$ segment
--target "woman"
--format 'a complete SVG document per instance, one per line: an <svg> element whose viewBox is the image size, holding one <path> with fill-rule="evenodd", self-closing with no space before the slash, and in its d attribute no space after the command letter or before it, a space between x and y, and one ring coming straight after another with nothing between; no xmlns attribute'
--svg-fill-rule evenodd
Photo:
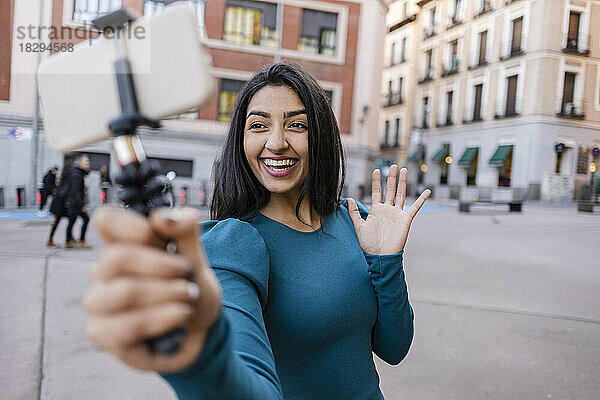
<svg viewBox="0 0 600 400"><path fill-rule="evenodd" d="M391 166L385 198L382 204L379 170L374 171L371 212L352 200L339 201L344 175L342 148L336 121L325 95L313 77L299 67L286 64L276 64L257 73L240 91L233 111L228 137L216 172L211 221L203 224L203 249L197 244L196 215L191 209L158 210L147 220L123 211L103 209L95 221L108 246L92 274L92 287L83 302L89 314L88 334L93 342L134 367L161 372L181 399L382 399L371 351L389 363L398 364L407 353L413 337L413 317L402 269L402 254L411 221L430 193L426 190L406 213L403 209L407 170L399 171L399 188L396 192L397 166ZM151 353L143 341L169 331L183 324L187 325L187 337L179 352L169 357ZM164 246L165 238L176 240L179 254L170 256L153 246ZM193 275L193 285L183 278Z"/></svg>
<svg viewBox="0 0 600 400"><path fill-rule="evenodd" d="M68 178L70 171L70 165L66 162L60 174L58 184L50 206L50 211L55 217L54 221L52 225L47 243L47 247L58 247L52 240L58 225L62 218L68 216L68 211L65 202L68 191Z"/></svg>

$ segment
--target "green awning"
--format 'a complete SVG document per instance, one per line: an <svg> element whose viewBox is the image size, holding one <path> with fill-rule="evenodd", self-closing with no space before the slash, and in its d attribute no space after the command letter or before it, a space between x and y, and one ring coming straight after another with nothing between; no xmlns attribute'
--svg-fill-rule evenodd
<svg viewBox="0 0 600 400"><path fill-rule="evenodd" d="M479 148L477 147L469 147L471 148L466 148L459 160L458 163L459 166L466 166L466 167L470 166L473 161L477 155Z"/></svg>
<svg viewBox="0 0 600 400"><path fill-rule="evenodd" d="M413 152L408 159L408 162L411 163L417 163L419 162L421 158L421 154L420 150L417 150Z"/></svg>
<svg viewBox="0 0 600 400"><path fill-rule="evenodd" d="M448 157L449 153L449 146L447 145L443 145L435 154L432 158L431 161L434 163L440 163Z"/></svg>
<svg viewBox="0 0 600 400"><path fill-rule="evenodd" d="M511 154L513 147L513 145L500 145L502 146L498 146L495 152L491 158L490 157L489 164L491 165L499 167L503 165L507 157Z"/></svg>

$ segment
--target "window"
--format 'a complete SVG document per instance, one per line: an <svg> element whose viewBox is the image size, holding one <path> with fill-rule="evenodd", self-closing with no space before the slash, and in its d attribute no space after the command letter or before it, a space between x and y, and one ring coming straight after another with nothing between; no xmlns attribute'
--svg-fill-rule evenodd
<svg viewBox="0 0 600 400"><path fill-rule="evenodd" d="M277 9L276 4L245 0L228 0L225 12L225 20L224 25L223 40L246 45L257 45L269 47L277 47L276 19Z"/></svg>
<svg viewBox="0 0 600 400"><path fill-rule="evenodd" d="M566 47L568 50L577 51L578 49L580 18L581 20L581 14L576 12L571 11L569 15L569 22L567 38L567 43Z"/></svg>
<svg viewBox="0 0 600 400"><path fill-rule="evenodd" d="M452 117L453 99L453 91L448 91L446 94L447 99L446 110L446 117L445 124L448 125L452 125L453 123Z"/></svg>
<svg viewBox="0 0 600 400"><path fill-rule="evenodd" d="M470 158L466 171L467 178L466 183L467 186L472 186L476 185L477 170L478 164L478 156L479 148L469 148L465 153L469 152L468 157Z"/></svg>
<svg viewBox="0 0 600 400"><path fill-rule="evenodd" d="M392 98L393 94L392 89L392 80L388 81L388 86L387 97L388 95L387 105L391 105L392 103Z"/></svg>
<svg viewBox="0 0 600 400"><path fill-rule="evenodd" d="M460 15L459 17L461 5L462 4L462 0L454 0L453 8L454 8L450 23L451 25L454 24L458 23L460 20Z"/></svg>
<svg viewBox="0 0 600 400"><path fill-rule="evenodd" d="M428 80L433 78L432 57L432 49L431 49L425 52L425 62L426 68L424 72L423 80Z"/></svg>
<svg viewBox="0 0 600 400"><path fill-rule="evenodd" d="M160 163L159 174L164 175L170 171L174 171L177 175L177 177L181 177L190 178L193 176L193 160L186 160L172 159L152 157L148 157L149 160L155 160Z"/></svg>
<svg viewBox="0 0 600 400"><path fill-rule="evenodd" d="M393 42L391 45L390 64L392 66L396 64L396 42Z"/></svg>
<svg viewBox="0 0 600 400"><path fill-rule="evenodd" d="M408 2L407 1L403 3L403 17L404 21L408 16L408 12L407 10L408 4Z"/></svg>
<svg viewBox="0 0 600 400"><path fill-rule="evenodd" d="M517 54L521 52L522 30L523 20L523 16L513 20L512 23L512 36L510 54L513 55Z"/></svg>
<svg viewBox="0 0 600 400"><path fill-rule="evenodd" d="M93 20L104 15L121 8L121 0L75 0L73 14L73 20L82 23L89 23Z"/></svg>
<svg viewBox="0 0 600 400"><path fill-rule="evenodd" d="M589 148L585 146L580 146L578 147L577 170L577 174L587 174L588 172L589 158Z"/></svg>
<svg viewBox="0 0 600 400"><path fill-rule="evenodd" d="M498 172L498 187L511 187L512 169L512 160L513 146L509 146L509 151L504 160L503 164L499 167Z"/></svg>
<svg viewBox="0 0 600 400"><path fill-rule="evenodd" d="M329 105L332 106L333 92L332 90L324 90L326 96L328 100Z"/></svg>
<svg viewBox="0 0 600 400"><path fill-rule="evenodd" d="M516 115L516 97L517 89L518 75L514 75L507 78L507 94L505 112L505 116L512 116Z"/></svg>
<svg viewBox="0 0 600 400"><path fill-rule="evenodd" d="M458 39L456 39L449 43L449 48L450 64L448 67L448 72L457 72L459 67L458 50Z"/></svg>
<svg viewBox="0 0 600 400"><path fill-rule="evenodd" d="M386 119L385 124L384 139L383 146L381 146L385 148L388 147L389 143L389 137L390 121Z"/></svg>
<svg viewBox="0 0 600 400"><path fill-rule="evenodd" d="M398 103L401 103L403 99L402 93L403 91L403 77L401 77L399 78L398 97Z"/></svg>
<svg viewBox="0 0 600 400"><path fill-rule="evenodd" d="M395 120L395 128L394 143L394 147L399 147L400 143L400 120L401 119L397 118Z"/></svg>
<svg viewBox="0 0 600 400"><path fill-rule="evenodd" d="M576 74L571 72L565 72L564 80L564 84L561 109L561 114L569 116L570 115L574 115L576 112L573 102L574 102L574 90L575 84Z"/></svg>
<svg viewBox="0 0 600 400"><path fill-rule="evenodd" d="M195 12L199 28L201 34L204 35L204 20L205 0L187 0L186 2L192 7ZM165 7L165 0L144 0L144 15L151 16Z"/></svg>
<svg viewBox="0 0 600 400"><path fill-rule="evenodd" d="M431 10L430 17L430 22L431 32L434 33L435 33L436 29L436 9L434 6Z"/></svg>
<svg viewBox="0 0 600 400"><path fill-rule="evenodd" d="M481 112L482 94L483 84L479 84L474 86L475 94L474 98L473 121L480 121L482 120L481 116Z"/></svg>
<svg viewBox="0 0 600 400"><path fill-rule="evenodd" d="M336 53L336 44L337 14L328 12L307 9L303 9L301 35L298 45L298 50L304 52L334 56Z"/></svg>
<svg viewBox="0 0 600 400"><path fill-rule="evenodd" d="M428 121L429 97L425 96L424 98L423 96L423 102L422 121L422 128L427 130L428 126Z"/></svg>
<svg viewBox="0 0 600 400"><path fill-rule="evenodd" d="M402 39L401 54L401 60L400 62L402 63L406 61L406 51L407 39L405 38Z"/></svg>
<svg viewBox="0 0 600 400"><path fill-rule="evenodd" d="M63 161L64 165L66 165L75 162L79 157L85 155L89 157L90 163L90 171L99 171L102 166L110 167L110 156L108 153L88 152L73 152L64 156Z"/></svg>
<svg viewBox="0 0 600 400"><path fill-rule="evenodd" d="M450 153L450 144L447 143L442 146L445 152L444 159L441 160L440 165L440 185L447 185L448 183L449 168L449 164L447 163L446 158Z"/></svg>
<svg viewBox="0 0 600 400"><path fill-rule="evenodd" d="M478 65L482 65L486 63L487 38L487 30L482 32L479 35L479 48Z"/></svg>
<svg viewBox="0 0 600 400"><path fill-rule="evenodd" d="M220 79L219 97L218 110L218 115L217 120L223 122L229 122L232 110L239 91L245 83L244 81L228 79Z"/></svg>

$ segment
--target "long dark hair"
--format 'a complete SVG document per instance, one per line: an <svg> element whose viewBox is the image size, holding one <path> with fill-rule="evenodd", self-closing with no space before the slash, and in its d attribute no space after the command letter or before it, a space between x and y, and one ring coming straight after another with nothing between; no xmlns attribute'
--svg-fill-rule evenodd
<svg viewBox="0 0 600 400"><path fill-rule="evenodd" d="M246 82L238 94L232 113L225 145L215 165L214 172L214 191L211 206L211 219L221 220L231 217L245 219L251 219L269 201L270 193L257 179L251 169L246 158L243 145L248 103L258 90L268 85L277 86L287 86L294 90L304 105L307 114L308 130L309 165L308 175L302 186L296 207L296 216L300 221L299 210L302 201L307 194L311 206L320 215L324 216L334 211L339 204L345 177L345 163L338 125L325 93L312 75L298 65L290 63L277 63L263 69Z"/></svg>

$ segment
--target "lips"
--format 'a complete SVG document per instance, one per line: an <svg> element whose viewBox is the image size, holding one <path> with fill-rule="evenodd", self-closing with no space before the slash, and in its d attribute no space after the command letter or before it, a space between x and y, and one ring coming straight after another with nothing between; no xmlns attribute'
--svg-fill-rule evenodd
<svg viewBox="0 0 600 400"><path fill-rule="evenodd" d="M280 157L266 157L264 158L260 158L260 162L263 167L268 174L274 177L284 177L292 173L295 169L299 162L299 160L294 158Z"/></svg>

